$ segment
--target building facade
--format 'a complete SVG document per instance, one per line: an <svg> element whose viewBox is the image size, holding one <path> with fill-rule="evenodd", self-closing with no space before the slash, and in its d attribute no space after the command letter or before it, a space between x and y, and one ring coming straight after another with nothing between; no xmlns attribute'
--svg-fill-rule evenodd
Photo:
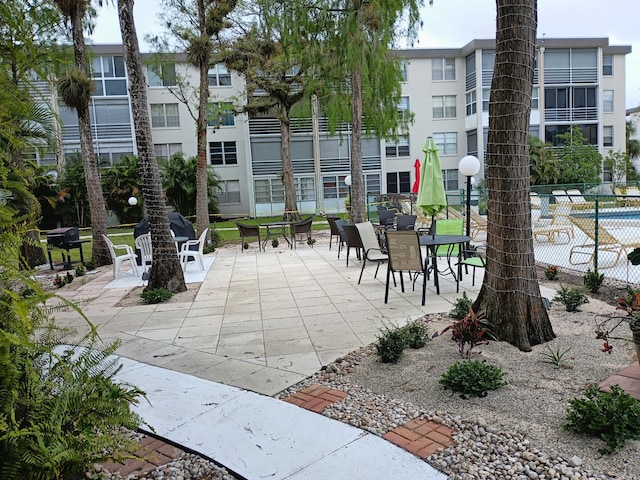
<svg viewBox="0 0 640 480"><path fill-rule="evenodd" d="M464 179L458 174L458 161L466 155L478 156L482 165L487 142L489 97L495 52L494 40L474 40L461 48L447 49L410 49L397 51L404 60L405 80L400 108L412 111L416 117L408 135L393 143L371 138L363 138L363 169L366 192L370 195L385 193L409 193L415 179L414 161L423 157L422 148L430 135L438 145L446 191L458 194ZM566 132L571 125L579 125L587 139L605 156L609 150L625 151L625 56L632 51L629 46L611 46L606 38L582 38L578 39L542 39L538 42L531 115L531 134L557 146L557 135ZM280 130L276 117L249 118L245 115L234 116L230 109L232 100L241 98L245 90L243 78L217 64L209 72L211 122L208 137L208 160L221 180L220 209L223 215L263 216L283 213L285 192L281 181ZM325 117L293 119L291 152L299 210L304 213L344 211L344 200L349 192L344 179L350 174L350 149L351 133L347 124L337 135L329 135ZM92 75L97 87L91 105L95 150L105 165L115 164L122 155L136 154L135 138L121 45L98 45L93 47ZM191 107L179 102L174 94L176 72L197 86L197 73L178 56L175 64L164 64L161 76L148 69L148 98L155 149L158 158L168 158L172 153L181 152L187 157L196 155L196 129ZM60 104L63 145L59 155L67 156L80 151L77 118L72 110ZM55 155L40 160L55 163Z"/></svg>

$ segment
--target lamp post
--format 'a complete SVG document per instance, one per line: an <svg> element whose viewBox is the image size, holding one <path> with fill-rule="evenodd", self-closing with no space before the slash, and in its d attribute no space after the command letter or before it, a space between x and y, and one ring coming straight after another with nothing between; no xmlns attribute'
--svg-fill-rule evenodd
<svg viewBox="0 0 640 480"><path fill-rule="evenodd" d="M351 200L352 202L351 195L351 191L352 179L351 175L347 175L344 180L344 182L348 187L349 207L349 215L350 217Z"/></svg>
<svg viewBox="0 0 640 480"><path fill-rule="evenodd" d="M471 196L471 181L473 176L477 174L480 168L480 162L475 156L467 155L459 161L458 169L461 174L467 178L466 187L466 235L470 237L470 218ZM467 245L467 249L469 249L469 242Z"/></svg>

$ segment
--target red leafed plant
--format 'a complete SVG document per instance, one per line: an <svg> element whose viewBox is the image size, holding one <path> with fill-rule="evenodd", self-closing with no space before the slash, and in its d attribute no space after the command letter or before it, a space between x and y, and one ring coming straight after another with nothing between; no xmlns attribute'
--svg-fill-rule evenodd
<svg viewBox="0 0 640 480"><path fill-rule="evenodd" d="M475 346L488 343L489 331L487 327L487 323L484 316L484 312L475 313L472 308L469 308L469 314L462 319L447 327L440 333L442 334L450 330L452 331L452 338L458 345L460 355L464 358L469 358L472 350Z"/></svg>
<svg viewBox="0 0 640 480"><path fill-rule="evenodd" d="M640 290L636 290L631 287L627 287L626 295L618 297L617 309L626 311L627 315L623 317L619 316L608 316L602 321L598 321L599 316L596 317L596 339L603 340L602 352L611 353L613 349L610 339L621 339L621 337L614 337L611 335L615 329L623 323L628 323L632 333L633 344L640 345ZM608 328L611 321L615 322L611 328Z"/></svg>

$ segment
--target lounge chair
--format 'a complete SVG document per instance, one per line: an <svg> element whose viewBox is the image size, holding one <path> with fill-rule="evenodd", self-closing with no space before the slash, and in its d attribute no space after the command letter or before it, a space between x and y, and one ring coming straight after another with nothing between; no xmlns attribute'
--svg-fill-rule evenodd
<svg viewBox="0 0 640 480"><path fill-rule="evenodd" d="M572 207L572 204L558 204L554 210L552 217L551 224L532 227L532 235L535 241L541 242L545 240L553 244L567 244L574 236L574 231L570 216ZM562 235L566 235L566 241L560 241Z"/></svg>
<svg viewBox="0 0 640 480"><path fill-rule="evenodd" d="M600 253L604 253L609 260L604 262L598 261L598 265L593 268L601 269L614 267L618 262L622 253L635 248L640 247L640 240L636 240L631 242L625 242L618 239L601 224L596 225L596 223L593 219L587 218L571 217L570 219L573 224L586 234L591 241L580 245L573 246L570 251L569 262L573 265L589 264L593 262L596 250ZM573 260L581 256L587 259L583 261ZM609 258L614 258L613 262Z"/></svg>
<svg viewBox="0 0 640 480"><path fill-rule="evenodd" d="M555 209L556 208L560 205L567 204L571 204L571 200L569 196L567 194L565 190L553 190L552 193L555 199L555 204L550 205L551 209Z"/></svg>
<svg viewBox="0 0 640 480"><path fill-rule="evenodd" d="M626 189L627 203L628 205L633 206L640 206L640 190L635 186L628 186Z"/></svg>
<svg viewBox="0 0 640 480"><path fill-rule="evenodd" d="M485 232L486 234L487 228L487 219L471 210L470 215L470 223L471 229L470 234L472 239L476 239L480 233Z"/></svg>
<svg viewBox="0 0 640 480"><path fill-rule="evenodd" d="M571 201L572 208L575 210L581 209L582 210L587 209L591 209L595 208L595 201L587 201L580 190L576 189L569 189L565 191L569 197Z"/></svg>

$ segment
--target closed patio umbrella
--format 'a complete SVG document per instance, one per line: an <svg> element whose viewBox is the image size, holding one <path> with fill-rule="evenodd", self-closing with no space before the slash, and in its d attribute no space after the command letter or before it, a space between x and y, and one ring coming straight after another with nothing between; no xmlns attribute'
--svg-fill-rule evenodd
<svg viewBox="0 0 640 480"><path fill-rule="evenodd" d="M422 164L421 173L421 177L417 199L417 205L422 211L425 216L431 216L433 225L433 220L435 216L446 207L447 203L442 174L441 166L438 153L438 148L432 137L428 137L427 141L423 149L425 153L425 158Z"/></svg>
<svg viewBox="0 0 640 480"><path fill-rule="evenodd" d="M415 176L415 180L412 187L412 193L418 193L419 189L420 181L420 171L421 165L419 159L416 159L415 164L414 162Z"/></svg>

